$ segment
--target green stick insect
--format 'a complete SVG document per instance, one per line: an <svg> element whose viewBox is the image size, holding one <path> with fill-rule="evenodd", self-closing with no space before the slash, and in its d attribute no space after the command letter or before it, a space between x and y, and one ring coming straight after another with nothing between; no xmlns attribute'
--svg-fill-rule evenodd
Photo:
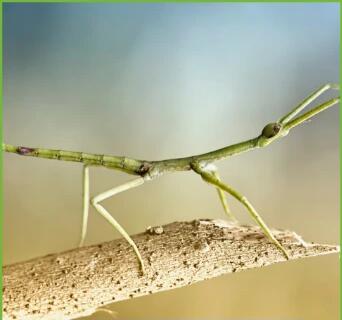
<svg viewBox="0 0 342 320"><path fill-rule="evenodd" d="M302 115L297 115L307 106L329 89L339 90L339 85L328 83L311 94L290 112L275 122L267 124L263 129L260 135L254 138L216 150L203 154L182 158L153 161L138 160L120 156L103 155L69 151L26 147L3 144L4 151L26 156L77 162L83 163L83 215L80 244L82 246L86 237L89 207L89 203L127 240L134 250L139 261L142 273L145 269L142 257L134 241L124 229L101 204L102 201L120 193L139 186L148 181L153 180L168 172L183 171L192 171L199 175L202 179L216 188L225 212L230 219L236 220L230 211L226 200L225 193L229 194L241 203L267 236L282 253L286 259L290 258L288 253L275 237L269 228L246 197L227 184L222 182L216 168L212 163L241 153L266 146L278 139L287 135L291 129L310 119L317 114L340 102L340 97L333 98L313 108ZM113 188L91 198L89 194L89 168L93 166L100 166L116 170L120 170L138 178Z"/></svg>

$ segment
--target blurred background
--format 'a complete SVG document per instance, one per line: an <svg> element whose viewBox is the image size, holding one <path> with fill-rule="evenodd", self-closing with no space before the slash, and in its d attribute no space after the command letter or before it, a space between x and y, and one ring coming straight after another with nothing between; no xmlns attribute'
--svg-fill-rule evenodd
<svg viewBox="0 0 342 320"><path fill-rule="evenodd" d="M339 82L339 5L334 3L252 4L227 3L205 4L200 3L110 4L24 4L4 3L4 141L9 144L131 156L140 159L159 159L191 155L209 151L259 135L265 124L281 117L324 82ZM295 230L309 241L334 244L339 242L339 108L335 107L321 114L309 123L294 129L287 137L265 149L253 151L218 163L222 178L247 196L271 227ZM275 319L339 319L338 254L285 263L217 278L187 287L111 305L121 319L174 318ZM81 222L81 178L82 168L80 164L21 157L11 154L4 154L4 263L8 264L76 247L79 241ZM131 234L143 231L147 226L197 218L225 218L215 190L204 183L194 174L177 172L105 201L105 206ZM130 179L127 175L106 169L91 169L91 194L96 194ZM86 245L102 242L120 236L91 208L89 229ZM253 223L242 206L230 199L232 210L242 222ZM109 315L101 313L85 319L110 319Z"/></svg>

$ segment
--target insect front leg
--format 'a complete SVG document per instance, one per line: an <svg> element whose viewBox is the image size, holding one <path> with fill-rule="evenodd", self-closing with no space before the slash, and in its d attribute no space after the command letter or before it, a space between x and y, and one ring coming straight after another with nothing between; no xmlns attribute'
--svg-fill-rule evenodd
<svg viewBox="0 0 342 320"><path fill-rule="evenodd" d="M217 190L220 201L223 207L225 213L228 217L230 219L235 222L237 222L237 220L230 210L225 193L225 191L219 187L216 186L216 190ZM211 173L218 181L220 181L220 177L216 166L212 164L210 164L206 166L206 171Z"/></svg>
<svg viewBox="0 0 342 320"><path fill-rule="evenodd" d="M249 213L261 228L266 236L273 242L284 255L289 260L289 255L283 246L279 242L272 233L272 232L252 205L245 196L242 195L237 191L228 185L219 180L212 172L208 171L201 167L200 163L193 163L192 166L193 170L197 173L200 174L203 180L230 194L246 207Z"/></svg>

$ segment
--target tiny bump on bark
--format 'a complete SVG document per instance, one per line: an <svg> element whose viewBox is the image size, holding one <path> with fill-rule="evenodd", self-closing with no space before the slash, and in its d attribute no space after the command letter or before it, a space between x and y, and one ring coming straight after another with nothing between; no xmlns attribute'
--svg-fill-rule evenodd
<svg viewBox="0 0 342 320"><path fill-rule="evenodd" d="M146 228L146 232L151 235L159 235L165 232L164 231L164 230L162 226L158 226L152 227L150 226Z"/></svg>

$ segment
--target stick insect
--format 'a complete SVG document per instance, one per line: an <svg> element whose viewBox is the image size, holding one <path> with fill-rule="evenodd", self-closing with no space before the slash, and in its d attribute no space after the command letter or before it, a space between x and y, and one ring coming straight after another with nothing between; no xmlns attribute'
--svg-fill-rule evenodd
<svg viewBox="0 0 342 320"><path fill-rule="evenodd" d="M340 96L333 98L300 115L301 111L328 90L339 90L339 84L328 83L312 93L290 112L275 122L266 125L257 137L203 154L181 158L153 161L139 160L121 156L104 155L70 151L34 148L4 144L2 147L4 151L21 155L57 160L79 162L83 164L83 210L81 234L79 246L82 246L86 236L88 220L89 204L93 206L99 214L105 218L127 241L132 247L137 257L142 273L145 271L143 259L135 243L125 230L102 205L102 201L125 191L132 189L157 178L168 172L183 171L191 171L197 174L206 182L216 188L224 210L229 219L236 220L229 208L226 198L226 192L242 204L250 215L261 228L268 239L279 249L286 259L290 258L289 254L272 233L270 229L247 198L232 187L221 180L218 172L213 162L227 158L231 156L259 148L265 147L282 137L286 136L290 130L315 116L317 114L340 102ZM94 166L102 166L110 169L119 170L138 177L90 198L89 187L89 168Z"/></svg>

